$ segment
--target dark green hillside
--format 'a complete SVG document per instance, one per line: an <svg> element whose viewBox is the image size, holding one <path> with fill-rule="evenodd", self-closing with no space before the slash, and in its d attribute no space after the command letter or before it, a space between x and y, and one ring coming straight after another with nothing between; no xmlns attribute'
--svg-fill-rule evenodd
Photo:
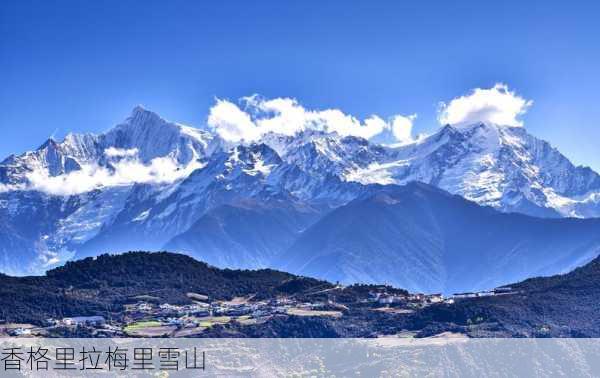
<svg viewBox="0 0 600 378"><path fill-rule="evenodd" d="M64 316L87 315L103 315L118 316L124 304L141 295L153 297L157 302L180 303L189 303L186 293L191 292L205 294L214 299L229 299L235 296L254 294L269 297L279 292L289 292L290 288L289 282L300 281L292 285L307 289L316 286L321 287L331 285L325 282L268 269L251 271L241 270L218 269L184 255L168 253L132 252L120 255L105 255L68 263L64 266L47 272L46 276L36 277L10 277L0 274L0 319L8 321L29 322L39 323L48 317L59 318Z"/></svg>
<svg viewBox="0 0 600 378"><path fill-rule="evenodd" d="M413 307L414 312L398 313L374 310L382 305L368 300L373 292L384 292L388 295L407 296L407 291L381 285L354 285L343 287L326 282L268 269L255 271L218 269L184 255L165 253L130 252L122 255L105 255L69 263L40 277L11 277L0 274L0 319L9 322L43 324L45 319L71 316L100 315L112 320L122 321L124 316L124 304L141 301L177 304L190 303L187 293L206 294L212 301L255 294L254 299L271 299L281 294L300 303L321 303L320 311L340 311L341 317L298 316L276 312L264 323L246 325L233 321L226 325L216 325L203 333L200 337L372 337L416 330L418 336L424 337L447 331L464 333L474 337L600 337L600 258L567 274L526 280L510 286L510 294L468 299L456 299L455 304L435 304Z"/></svg>
<svg viewBox="0 0 600 378"><path fill-rule="evenodd" d="M444 305L432 306L415 316L414 328L425 328L424 335L459 326L464 327L463 331L474 337L490 336L513 337L600 337L600 256L586 265L566 274L547 277L532 278L517 284L509 285L518 294L459 300L453 305Z"/></svg>

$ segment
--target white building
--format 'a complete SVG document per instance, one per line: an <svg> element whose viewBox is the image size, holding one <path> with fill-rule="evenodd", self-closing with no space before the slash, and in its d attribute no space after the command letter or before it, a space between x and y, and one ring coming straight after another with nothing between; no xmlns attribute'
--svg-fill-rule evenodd
<svg viewBox="0 0 600 378"><path fill-rule="evenodd" d="M64 318L62 321L63 324L69 326L101 326L105 324L105 319L101 316L83 316L79 317L74 317Z"/></svg>

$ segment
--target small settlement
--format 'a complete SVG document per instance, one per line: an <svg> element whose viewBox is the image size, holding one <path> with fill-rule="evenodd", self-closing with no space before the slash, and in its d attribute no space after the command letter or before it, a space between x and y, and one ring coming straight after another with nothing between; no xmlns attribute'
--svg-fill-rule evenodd
<svg viewBox="0 0 600 378"><path fill-rule="evenodd" d="M8 324L0 322L0 336L29 337L166 337L198 337L209 328L234 322L240 325L260 324L278 316L344 317L348 311L349 306L360 306L375 311L397 314L409 314L430 305L442 303L452 303L456 300L496 295L508 295L516 292L506 287L478 293L459 293L446 298L441 294L408 293L382 285L368 285L366 290L362 290L350 300L340 300L340 293L347 293L351 287L338 285L310 293L304 293L300 296L291 295L259 300L253 296L232 298L231 300L212 300L209 295L197 293L187 293L189 304L177 304L161 303L151 296L136 297L131 303L125 305L123 314L116 319L108 318L104 316L77 316L58 319L47 319L46 324L42 326L27 324Z"/></svg>

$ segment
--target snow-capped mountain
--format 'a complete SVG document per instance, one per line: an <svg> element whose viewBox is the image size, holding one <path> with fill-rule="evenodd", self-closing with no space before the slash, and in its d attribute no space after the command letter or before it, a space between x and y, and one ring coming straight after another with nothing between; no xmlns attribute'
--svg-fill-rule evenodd
<svg viewBox="0 0 600 378"><path fill-rule="evenodd" d="M465 127L457 128L446 126L436 133L411 144L399 147L392 152L389 159L373 163L366 168L348 172L346 179L363 183L402 184L412 181L419 181L433 185L483 205L487 205L508 212L518 212L539 216L599 217L597 199L600 189L600 175L586 167L576 167L565 157L548 143L531 136L521 127L508 127L481 123Z"/></svg>
<svg viewBox="0 0 600 378"><path fill-rule="evenodd" d="M126 121L103 134L70 134L61 142L50 139L35 150L17 156L12 155L0 163L0 219L3 226L0 230L0 253L3 271L18 274L38 272L75 255L78 248L99 235L102 230L119 220L119 216L130 206L129 199L140 200L140 191L160 193L203 165L203 161L218 148L218 143L210 133L165 121L156 114L137 106ZM13 248L16 242L20 248Z"/></svg>
<svg viewBox="0 0 600 378"><path fill-rule="evenodd" d="M0 164L0 183L21 190L36 175L54 177L82 170L83 167L91 165L110 168L113 161L135 155L141 162L148 163L157 158L170 158L182 165L205 158L214 150L216 146L210 133L190 127L168 122L161 118L156 114L138 106L132 112L125 122L118 125L106 133L98 135L88 134L68 134L62 142L58 142L51 138L34 151L28 152L18 156L12 154Z"/></svg>
<svg viewBox="0 0 600 378"><path fill-rule="evenodd" d="M210 263L250 268L269 266L304 234L306 230L330 212L384 185L403 185L417 180L503 212L518 212L541 217L600 217L600 176L589 168L577 167L549 144L530 135L522 128L483 124L460 127L445 126L436 133L401 146L380 145L361 138L307 129L294 135L266 134L259 141L232 144L223 140L215 133L169 122L137 106L126 121L103 134L70 134L62 141L49 140L34 151L8 157L0 165L0 271L15 274L37 273L71 258L129 250L178 248Z"/></svg>

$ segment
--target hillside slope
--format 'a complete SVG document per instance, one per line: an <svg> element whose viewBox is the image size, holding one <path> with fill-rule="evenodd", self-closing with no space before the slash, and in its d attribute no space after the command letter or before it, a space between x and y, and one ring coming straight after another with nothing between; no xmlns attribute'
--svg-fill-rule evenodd
<svg viewBox="0 0 600 378"><path fill-rule="evenodd" d="M600 254L600 219L543 219L512 213L502 213L490 208L479 206L462 198L424 184L412 183L405 186L390 186L374 188L371 192L331 212L304 232L292 247L278 259L277 268L295 273L346 283L357 282L387 283L413 291L454 293L464 291L487 289L533 276L556 274L570 270L589 261Z"/></svg>
<svg viewBox="0 0 600 378"><path fill-rule="evenodd" d="M457 329L474 337L600 337L600 257L589 263L566 274L528 279L519 283L508 285L516 294L458 300L454 305L436 305L416 314L413 320L413 327L419 329L423 328L421 335L427 335Z"/></svg>
<svg viewBox="0 0 600 378"><path fill-rule="evenodd" d="M185 293L192 292L208 295L211 299L230 299L235 296L254 294L268 297L281 290L286 290L290 282L298 280L302 282L300 286L308 288L312 286L327 287L327 283L314 279L297 277L287 273L267 269L261 270L239 270L219 269L185 255L169 253L130 252L120 255L104 255L67 263L65 266L48 271L45 276L20 277L12 277L0 274L0 319L7 321L39 323L48 318L61 318L67 316L102 315L108 318L121 316L124 304L132 302L136 296L149 295L160 303L191 303Z"/></svg>

